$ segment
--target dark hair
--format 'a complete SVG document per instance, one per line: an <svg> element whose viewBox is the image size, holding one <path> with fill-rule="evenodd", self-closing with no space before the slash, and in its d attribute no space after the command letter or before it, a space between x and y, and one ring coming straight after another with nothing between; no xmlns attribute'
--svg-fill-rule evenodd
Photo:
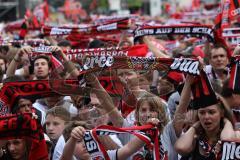
<svg viewBox="0 0 240 160"><path fill-rule="evenodd" d="M5 56L0 55L0 59L3 59L5 63L5 65L8 61L7 57Z"/></svg>
<svg viewBox="0 0 240 160"><path fill-rule="evenodd" d="M228 56L228 49L224 44L220 43L214 43L213 48L212 46L209 54L209 58L211 58L212 54L212 50L215 49L223 48L226 52L227 58Z"/></svg>
<svg viewBox="0 0 240 160"><path fill-rule="evenodd" d="M95 39L89 43L88 48L104 48L105 47L105 43L103 41L96 39Z"/></svg>
<svg viewBox="0 0 240 160"><path fill-rule="evenodd" d="M29 157L30 150L31 146L30 148L31 144L31 140L29 139L16 139L18 140L22 140L26 142L24 142L25 144L26 152L24 154L24 159L27 159L28 155ZM8 143L6 143L5 147L4 145L5 151L4 149L5 152L3 160L4 159L11 159L9 160L13 159L11 154L10 153L8 146Z"/></svg>
<svg viewBox="0 0 240 160"><path fill-rule="evenodd" d="M14 114L19 112L20 106L19 108L19 103L20 99L25 99L31 101L32 104L35 103L35 99L31 97L25 97L20 95L20 96L17 97L11 109L11 113L13 113Z"/></svg>
<svg viewBox="0 0 240 160"><path fill-rule="evenodd" d="M8 52L9 50L9 46L0 46L0 52Z"/></svg>
<svg viewBox="0 0 240 160"><path fill-rule="evenodd" d="M45 59L47 61L49 69L50 68L52 67L52 63L50 57L45 55L40 55L36 57L35 57L33 61L33 65L34 64L36 60L41 59Z"/></svg>
<svg viewBox="0 0 240 160"><path fill-rule="evenodd" d="M62 47L66 47L71 46L71 43L70 42L66 40L63 40L59 42L58 45L58 46Z"/></svg>

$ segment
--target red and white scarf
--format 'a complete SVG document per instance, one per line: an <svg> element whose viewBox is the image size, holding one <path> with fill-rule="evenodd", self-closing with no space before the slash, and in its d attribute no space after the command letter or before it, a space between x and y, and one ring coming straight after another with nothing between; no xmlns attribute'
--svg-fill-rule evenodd
<svg viewBox="0 0 240 160"><path fill-rule="evenodd" d="M129 29L129 23L130 23L129 19L125 18L127 19L123 19L106 23L104 24L96 25L92 25L88 27L71 27L61 26L57 27L51 26L43 26L42 29L41 28L43 34L48 36L51 35L51 36L56 35L67 35L74 34L87 35L85 34L92 35L96 35L105 33L109 34L113 34L121 32L121 30L125 30Z"/></svg>
<svg viewBox="0 0 240 160"><path fill-rule="evenodd" d="M103 125L96 128L92 130L86 131L84 138L85 145L93 160L100 159L106 160L110 160L108 155L107 152L104 147L100 142L97 136L104 135L123 134L127 134L125 133L131 134L137 137L146 143L146 145L153 149L154 156L154 160L160 160L167 159L163 156L165 155L160 155L159 148L159 134L158 130L151 125L137 126L126 128L115 128L117 127ZM147 135L146 133L147 131L151 131L151 135Z"/></svg>
<svg viewBox="0 0 240 160"><path fill-rule="evenodd" d="M35 47L43 45L48 45L47 41L43 39L29 39L27 40L10 40L8 41L4 40L0 40L0 46L7 46L5 45L9 46L10 44L10 46L15 45L23 46L28 45Z"/></svg>

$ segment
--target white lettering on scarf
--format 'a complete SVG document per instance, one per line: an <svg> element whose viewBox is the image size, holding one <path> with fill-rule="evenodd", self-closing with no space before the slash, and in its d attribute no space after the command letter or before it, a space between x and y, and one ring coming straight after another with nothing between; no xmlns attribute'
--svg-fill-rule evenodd
<svg viewBox="0 0 240 160"><path fill-rule="evenodd" d="M231 11L231 16L235 16L240 14L240 8L238 8L236 9Z"/></svg>
<svg viewBox="0 0 240 160"><path fill-rule="evenodd" d="M182 28L183 27L179 28L174 28L174 33L190 33L190 27L186 27Z"/></svg>
<svg viewBox="0 0 240 160"><path fill-rule="evenodd" d="M238 142L236 145L236 142L224 142L223 146L222 159L220 160L231 160L240 159L240 145Z"/></svg>
<svg viewBox="0 0 240 160"><path fill-rule="evenodd" d="M39 47L35 47L33 50L33 52L44 53L51 53L52 52L52 48L48 46L41 46Z"/></svg>
<svg viewBox="0 0 240 160"><path fill-rule="evenodd" d="M101 25L97 27L97 31L105 31L117 29L117 23L113 23L111 24Z"/></svg>
<svg viewBox="0 0 240 160"><path fill-rule="evenodd" d="M149 35L154 34L154 29L141 29L143 30L138 30L135 32L136 34L135 38L136 37L145 35Z"/></svg>
<svg viewBox="0 0 240 160"><path fill-rule="evenodd" d="M98 66L96 67L101 67L101 68L105 67L109 67L113 65L114 61L114 58L111 56L99 56L101 57L96 56L94 57L87 57L82 69L85 70L91 69L95 67L96 64Z"/></svg>
<svg viewBox="0 0 240 160"><path fill-rule="evenodd" d="M204 27L195 27L197 28L193 28L192 33L200 33L205 34L212 35L212 29Z"/></svg>
<svg viewBox="0 0 240 160"><path fill-rule="evenodd" d="M161 34L167 33L171 33L172 32L172 28L158 28L155 33L158 34L162 33Z"/></svg>
<svg viewBox="0 0 240 160"><path fill-rule="evenodd" d="M72 29L60 28L59 28L53 27L51 30L50 35L60 35L71 34L69 33L73 30Z"/></svg>
<svg viewBox="0 0 240 160"><path fill-rule="evenodd" d="M189 74L199 75L199 71L198 69L199 63L200 62L189 59L187 59L175 58L173 63L171 64L170 69L179 71L184 72L191 73Z"/></svg>
<svg viewBox="0 0 240 160"><path fill-rule="evenodd" d="M146 70L150 69L150 68L155 62L155 58L153 57L146 58L138 57L131 57L130 60L130 64L131 64L130 68L137 69L141 69Z"/></svg>

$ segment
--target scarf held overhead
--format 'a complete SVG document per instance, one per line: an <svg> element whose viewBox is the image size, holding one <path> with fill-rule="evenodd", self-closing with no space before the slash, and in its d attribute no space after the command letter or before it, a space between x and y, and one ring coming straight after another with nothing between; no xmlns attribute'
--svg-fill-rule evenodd
<svg viewBox="0 0 240 160"><path fill-rule="evenodd" d="M159 58L151 57L147 58L139 57L118 57L106 56L102 56L100 57L87 57L84 63L83 64L80 60L79 62L80 66L81 64L80 75L87 73L99 71L109 69L124 69L145 70L158 70L167 71L172 70L187 73L194 75L199 75L199 72L200 73L198 69L199 63L197 60L185 58Z"/></svg>
<svg viewBox="0 0 240 160"><path fill-rule="evenodd" d="M212 26L206 25L178 25L174 26L142 26L138 28L134 31L134 40L135 40L140 37L150 35L157 35L170 34L191 35L195 35L195 36L199 35L206 36L210 41L214 41L214 38Z"/></svg>
<svg viewBox="0 0 240 160"><path fill-rule="evenodd" d="M63 51L71 61L81 60L83 57L88 56L129 56L133 56L144 57L147 55L148 49L146 45L134 45L136 46L128 47L123 47L125 48L119 47L101 48L83 49L73 49L63 50ZM30 53L30 57L32 57L36 56L40 54L52 55L52 50L51 46L39 46L41 47L37 47L33 48L32 53Z"/></svg>
<svg viewBox="0 0 240 160"><path fill-rule="evenodd" d="M50 36L57 35L66 35L75 34L84 35L88 34L91 35L97 35L105 33L109 34L112 33L118 33L122 31L120 30L124 30L129 29L129 25L130 21L127 17L126 19L123 19L116 21L109 22L104 24L96 25L91 25L87 27L72 27L62 26L58 27L48 26L43 26L42 29L41 28L43 34L47 36L52 35Z"/></svg>
<svg viewBox="0 0 240 160"><path fill-rule="evenodd" d="M11 112L15 104L16 106L19 98L26 98L33 101L37 99L59 95L59 91L62 95L72 95L72 91L73 92L77 94L82 94L86 92L85 88L77 87L79 85L79 81L77 80L67 80L55 79L53 80L49 79L51 80L36 80L32 81L16 82L10 82L4 83L3 87L1 88L0 99L0 115L5 115Z"/></svg>

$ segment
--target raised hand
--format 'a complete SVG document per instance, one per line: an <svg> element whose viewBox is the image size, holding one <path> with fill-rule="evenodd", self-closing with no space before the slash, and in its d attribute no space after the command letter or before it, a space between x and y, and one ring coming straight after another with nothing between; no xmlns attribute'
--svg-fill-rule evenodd
<svg viewBox="0 0 240 160"><path fill-rule="evenodd" d="M32 53L32 49L34 49L30 46L24 46L26 47L22 47L17 53L14 57L14 60L17 62L21 62L22 60L22 58L24 54L29 55L27 54Z"/></svg>
<svg viewBox="0 0 240 160"><path fill-rule="evenodd" d="M85 133L87 131L81 126L77 126L79 127L76 127L72 130L71 135L72 138L79 141L82 141Z"/></svg>

